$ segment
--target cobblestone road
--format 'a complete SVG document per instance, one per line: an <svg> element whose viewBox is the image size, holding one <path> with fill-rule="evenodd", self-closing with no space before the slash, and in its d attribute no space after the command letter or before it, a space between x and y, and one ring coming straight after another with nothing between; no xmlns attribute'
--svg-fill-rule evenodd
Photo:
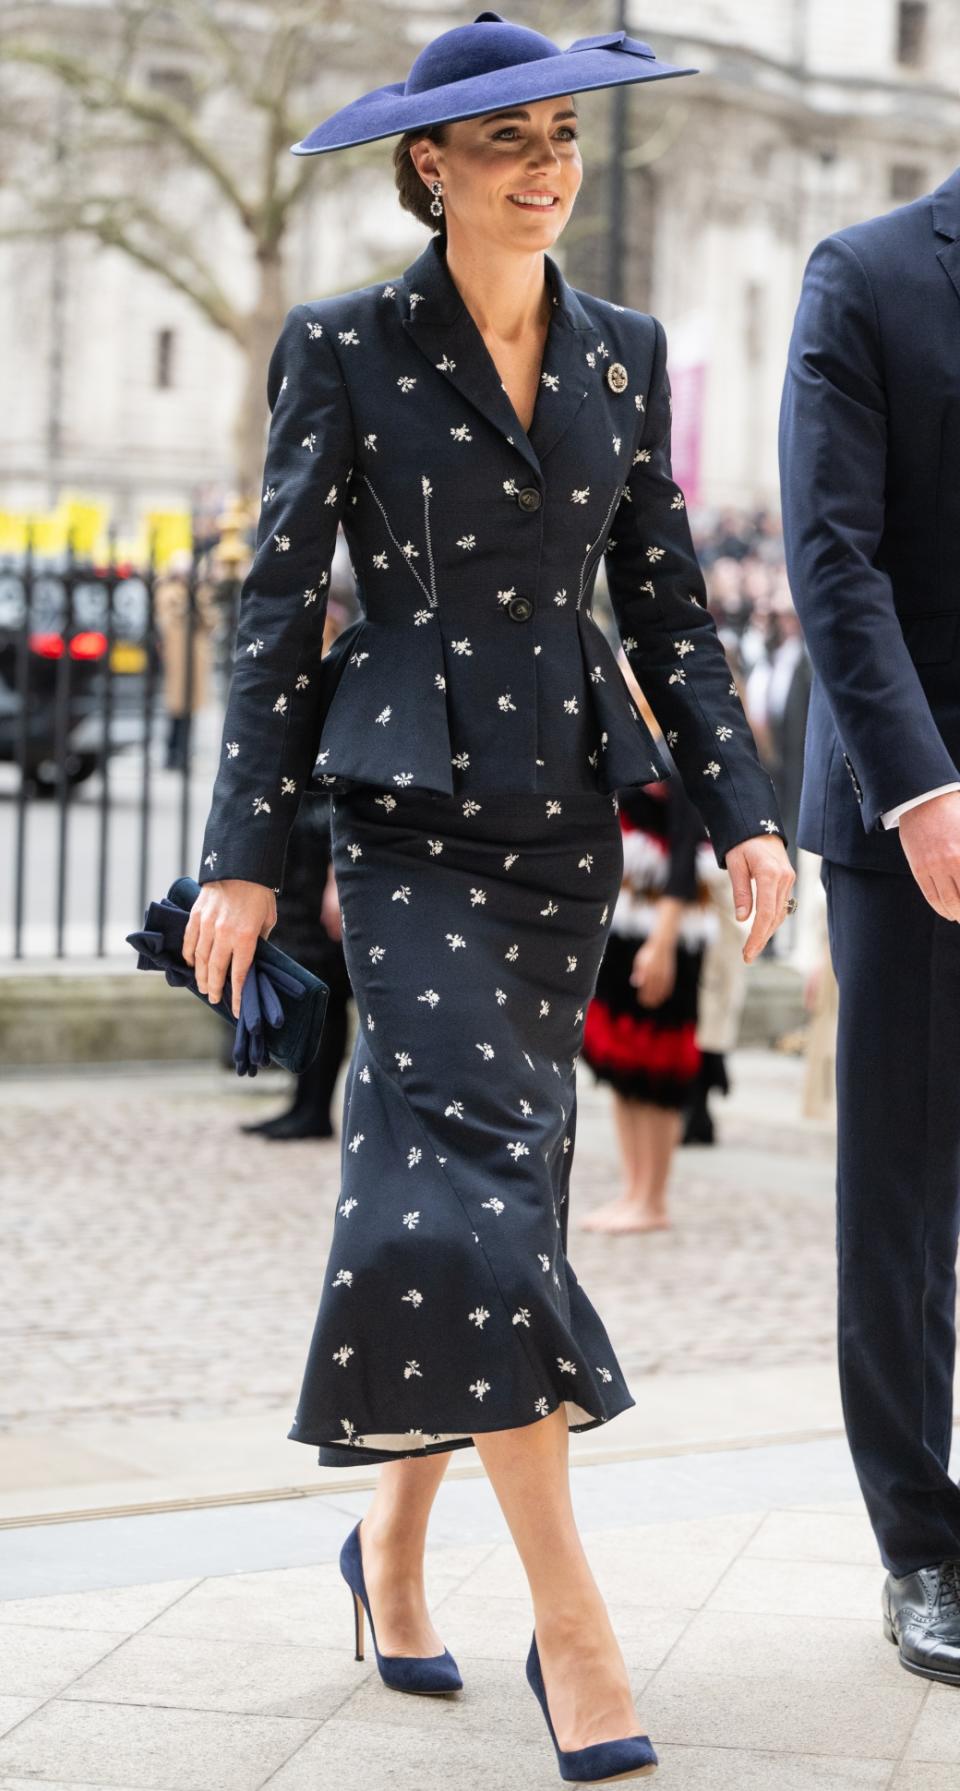
<svg viewBox="0 0 960 1791"><path fill-rule="evenodd" d="M274 1145L239 1133L240 1121L283 1104L282 1080L261 1076L255 1091L202 1068L163 1076L9 1081L0 1098L4 1231L0 1268L0 1429L20 1432L145 1417L200 1419L293 1407L313 1320L339 1187L339 1139ZM673 1175L673 1232L614 1240L571 1230L570 1255L579 1278L604 1317L627 1375L831 1360L834 1347L833 1139L826 1129L800 1120L800 1061L747 1051L734 1059L735 1094L718 1108L722 1145L679 1151ZM572 1197L574 1215L613 1191L618 1171L606 1097L582 1068Z"/></svg>

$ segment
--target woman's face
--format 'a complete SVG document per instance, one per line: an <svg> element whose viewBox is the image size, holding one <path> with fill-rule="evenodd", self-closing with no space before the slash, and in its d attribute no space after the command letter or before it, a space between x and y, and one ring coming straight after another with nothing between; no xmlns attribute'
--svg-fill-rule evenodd
<svg viewBox="0 0 960 1791"><path fill-rule="evenodd" d="M447 143L440 145L425 138L411 147L411 158L424 179L441 178L448 233L461 229L473 239L484 235L509 248L543 249L555 241L570 214L584 173L577 140L578 120L572 95L502 109L479 118L457 121L447 126Z"/></svg>

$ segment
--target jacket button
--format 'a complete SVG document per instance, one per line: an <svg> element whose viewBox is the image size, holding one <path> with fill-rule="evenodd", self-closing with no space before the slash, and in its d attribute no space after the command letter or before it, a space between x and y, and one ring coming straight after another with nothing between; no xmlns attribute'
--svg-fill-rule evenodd
<svg viewBox="0 0 960 1791"><path fill-rule="evenodd" d="M528 487L519 490L517 500L522 509L528 512L534 512L540 508L542 500L540 492L536 488Z"/></svg>
<svg viewBox="0 0 960 1791"><path fill-rule="evenodd" d="M508 613L511 618L518 621L527 621L533 613L533 605L530 599L524 596L515 596L510 601L508 607Z"/></svg>

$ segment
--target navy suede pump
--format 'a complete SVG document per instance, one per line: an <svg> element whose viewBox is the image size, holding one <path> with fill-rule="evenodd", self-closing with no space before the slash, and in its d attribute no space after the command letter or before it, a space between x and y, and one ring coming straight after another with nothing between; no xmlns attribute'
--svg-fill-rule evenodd
<svg viewBox="0 0 960 1791"><path fill-rule="evenodd" d="M355 1624L356 1660L364 1660L364 1610L369 1619L377 1665L384 1684L393 1690L429 1695L448 1693L462 1689L462 1680L453 1656L445 1649L442 1655L427 1657L382 1656L378 1648L365 1585L358 1523L346 1538L340 1553L340 1566L342 1574L353 1594Z"/></svg>
<svg viewBox="0 0 960 1791"><path fill-rule="evenodd" d="M527 1679L541 1707L556 1753L561 1778L566 1781L597 1784L650 1775L656 1770L658 1758L648 1737L641 1735L594 1744L580 1749L564 1751L559 1747L549 1711L536 1638L535 1631L526 1663Z"/></svg>

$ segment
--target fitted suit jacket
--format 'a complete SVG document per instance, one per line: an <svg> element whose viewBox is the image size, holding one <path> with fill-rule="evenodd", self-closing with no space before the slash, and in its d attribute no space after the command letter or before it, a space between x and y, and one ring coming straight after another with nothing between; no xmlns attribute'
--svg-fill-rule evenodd
<svg viewBox="0 0 960 1791"><path fill-rule="evenodd" d="M572 289L551 257L544 257L553 305L532 426L523 430L484 341L448 269L438 236L397 279L292 307L267 373L271 420L255 558L241 592L236 649L219 765L202 850L200 882L233 876L280 888L286 841L301 792L313 769L331 787L343 779L478 798L483 792L615 791L668 775L590 604L601 555L624 648L663 728L689 793L705 817L720 864L730 846L752 835L783 832L770 779L762 768L706 600L681 493L670 473L670 408L664 332L654 319ZM342 521L363 613L320 659L330 562Z"/></svg>
<svg viewBox="0 0 960 1791"><path fill-rule="evenodd" d="M888 810L960 776L960 209L960 170L931 196L828 237L815 248L808 263L790 348L781 414L780 449L784 533L790 582L815 673L807 722L803 786L797 838L801 847L852 866L910 873L897 831L884 829L881 816Z"/></svg>

